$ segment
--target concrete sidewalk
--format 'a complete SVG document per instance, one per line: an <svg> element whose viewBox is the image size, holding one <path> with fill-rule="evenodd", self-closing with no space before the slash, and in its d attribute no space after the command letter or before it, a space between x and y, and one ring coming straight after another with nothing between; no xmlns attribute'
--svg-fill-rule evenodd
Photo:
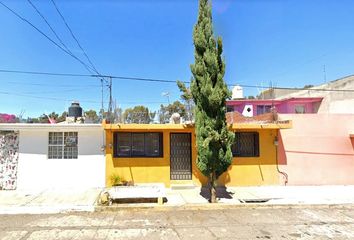
<svg viewBox="0 0 354 240"><path fill-rule="evenodd" d="M47 214L52 213L57 213L75 211L94 211L96 201L102 189L95 188L97 189L49 189L41 191L29 190L16 190L0 191L0 214L39 214L43 213Z"/></svg>
<svg viewBox="0 0 354 240"><path fill-rule="evenodd" d="M260 187L238 187L218 188L217 190L220 204L235 204L258 203L261 205L281 205L306 204L311 205L354 204L354 186L262 186ZM196 189L174 190L167 190L167 197L168 201L166 205L198 204L207 203L208 198L207 189Z"/></svg>
<svg viewBox="0 0 354 240"><path fill-rule="evenodd" d="M187 208L192 207L207 208L212 207L208 202L208 189L195 187L190 189L166 189L166 195L167 201L163 206L156 203L139 203L117 204L106 207L95 206L102 189L87 189L83 190L75 189L50 189L43 191L0 191L0 214L32 214L57 213L75 211L87 211L115 209L134 208L155 208L174 209L176 207ZM288 207L302 205L319 205L354 206L354 186L267 186L263 187L240 187L218 188L219 203L212 206L225 208L230 207L256 207L260 206L271 207L278 206L282 207L286 206Z"/></svg>

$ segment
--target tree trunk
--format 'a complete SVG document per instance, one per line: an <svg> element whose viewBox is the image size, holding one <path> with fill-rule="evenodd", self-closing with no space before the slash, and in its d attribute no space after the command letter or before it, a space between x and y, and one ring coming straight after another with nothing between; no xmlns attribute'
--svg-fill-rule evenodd
<svg viewBox="0 0 354 240"><path fill-rule="evenodd" d="M210 181L210 203L217 203L216 188L216 179L214 171L212 174L211 172Z"/></svg>

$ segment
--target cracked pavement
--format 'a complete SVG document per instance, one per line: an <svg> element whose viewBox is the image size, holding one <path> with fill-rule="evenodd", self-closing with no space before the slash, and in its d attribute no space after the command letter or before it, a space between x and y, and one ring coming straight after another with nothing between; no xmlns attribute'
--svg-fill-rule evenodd
<svg viewBox="0 0 354 240"><path fill-rule="evenodd" d="M81 213L30 215L0 215L0 239L12 240L33 239L131 239L201 239L205 240L212 239L354 239L354 208L340 208L339 206L334 208L322 207L272 208L229 208L204 210L192 209L188 210L176 208L170 209L124 209L126 210L86 213Z"/></svg>

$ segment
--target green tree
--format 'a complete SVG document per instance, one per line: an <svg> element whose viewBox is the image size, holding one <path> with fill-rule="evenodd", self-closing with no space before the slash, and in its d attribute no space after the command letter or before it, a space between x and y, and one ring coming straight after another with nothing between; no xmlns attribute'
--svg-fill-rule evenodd
<svg viewBox="0 0 354 240"><path fill-rule="evenodd" d="M136 106L133 108L129 108L125 110L123 114L124 122L127 123L135 123L144 124L150 123L151 119L150 118L149 110L147 107L140 105L141 106Z"/></svg>
<svg viewBox="0 0 354 240"><path fill-rule="evenodd" d="M199 11L197 23L194 28L193 38L195 49L195 62L191 66L191 71L193 75L191 83L191 92L196 106L195 110L196 126L196 137L198 154L197 161L197 165L200 171L209 179L210 201L213 203L217 201L216 196L216 190L217 180L222 173L225 172L230 165L232 160L231 146L234 140L234 136L233 132L229 131L225 118L226 108L225 101L232 96L223 79L225 72L225 64L222 55L223 50L222 41L220 37L215 41L213 33L211 5L208 0L199 0Z"/></svg>
<svg viewBox="0 0 354 240"><path fill-rule="evenodd" d="M185 104L186 114L186 119L189 121L193 121L194 119L194 110L195 106L190 88L187 88L183 82L179 81L177 81L177 85L180 91L182 92L181 97Z"/></svg>
<svg viewBox="0 0 354 240"><path fill-rule="evenodd" d="M91 109L87 111L85 111L85 115L86 119L88 119L90 121L94 123L98 123L99 121L99 116L98 116L96 111Z"/></svg>
<svg viewBox="0 0 354 240"><path fill-rule="evenodd" d="M169 104L166 106L161 104L160 107L159 115L159 119L160 123L164 123L168 122L170 118L173 113L179 113L181 117L185 117L186 115L186 110L184 104L183 105L180 101L176 101L171 104Z"/></svg>
<svg viewBox="0 0 354 240"><path fill-rule="evenodd" d="M57 122L62 122L66 121L66 116L67 118L68 113L69 112L65 111L58 117Z"/></svg>
<svg viewBox="0 0 354 240"><path fill-rule="evenodd" d="M36 119L32 119L32 122L35 123L49 123L49 118L55 120L56 122L59 116L57 113L53 112L49 114L46 114L44 113Z"/></svg>
<svg viewBox="0 0 354 240"><path fill-rule="evenodd" d="M115 107L114 110L113 114L114 118L114 123L122 123L123 121L123 115L122 108L118 107Z"/></svg>

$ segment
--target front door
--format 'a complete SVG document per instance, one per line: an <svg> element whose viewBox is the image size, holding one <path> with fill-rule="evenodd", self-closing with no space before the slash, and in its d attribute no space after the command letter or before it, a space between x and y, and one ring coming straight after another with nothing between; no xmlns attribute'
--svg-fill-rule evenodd
<svg viewBox="0 0 354 240"><path fill-rule="evenodd" d="M171 180L191 180L192 178L191 153L192 155L191 148L191 133L171 133L170 136L170 176Z"/></svg>

